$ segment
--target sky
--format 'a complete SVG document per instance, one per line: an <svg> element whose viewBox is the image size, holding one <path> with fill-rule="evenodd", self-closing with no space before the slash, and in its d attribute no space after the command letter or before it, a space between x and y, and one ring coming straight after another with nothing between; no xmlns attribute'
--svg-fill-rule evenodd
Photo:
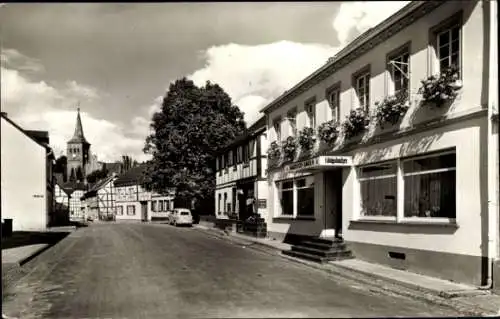
<svg viewBox="0 0 500 319"><path fill-rule="evenodd" d="M152 115L157 112L170 83L185 76L201 86L208 80L220 85L245 114L246 124L251 125L262 115L258 112L270 102L327 62L330 57L363 32L381 22L409 2L374 2L294 2L144 3L109 4L99 3L12 3L0 5L1 89L1 110L25 129L49 131L50 143L58 157L65 153L66 143L73 135L76 118L76 108L80 105L84 134L91 145L91 151L102 161L116 161L125 153L140 161L149 159L142 151Z"/></svg>

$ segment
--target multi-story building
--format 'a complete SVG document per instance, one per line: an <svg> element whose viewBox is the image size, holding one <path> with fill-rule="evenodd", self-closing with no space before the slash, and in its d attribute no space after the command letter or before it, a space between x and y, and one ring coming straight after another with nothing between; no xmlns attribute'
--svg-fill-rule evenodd
<svg viewBox="0 0 500 319"><path fill-rule="evenodd" d="M263 117L254 124L248 128L247 132L237 138L227 148L223 150L216 160L216 187L215 196L216 218L227 218L233 214L237 215L240 220L244 220L249 216L255 213L262 214L266 212L267 208L267 198L268 194L267 187L266 171L267 163L266 155L267 147L267 138L265 117Z"/></svg>
<svg viewBox="0 0 500 319"><path fill-rule="evenodd" d="M498 115L497 46L497 10L495 1L414 1L349 44L319 69L265 107L270 142L268 183L269 197L267 220L269 235L281 238L297 236L343 236L356 257L367 261L391 265L424 274L477 285L490 284L492 276L492 261L498 257Z"/></svg>
<svg viewBox="0 0 500 319"><path fill-rule="evenodd" d="M95 221L96 219L103 220L115 220L115 214L116 192L115 190L114 182L117 178L115 174L113 174L97 182L83 195L84 205L86 208L86 215L92 217Z"/></svg>
<svg viewBox="0 0 500 319"><path fill-rule="evenodd" d="M3 219L12 219L12 226L14 231L43 230L50 224L53 210L54 182L52 171L55 158L49 144L48 132L42 131L29 131L22 128L9 118L6 113L2 112L1 117L1 210Z"/></svg>
<svg viewBox="0 0 500 319"><path fill-rule="evenodd" d="M168 211L173 209L173 204L175 192L172 189L167 195L163 195L148 191L142 186L143 182L143 173L146 168L146 163L132 168L124 174L118 177L114 182L116 197L115 208L116 206L116 220L129 221L150 221L156 218L165 218Z"/></svg>
<svg viewBox="0 0 500 319"><path fill-rule="evenodd" d="M87 219L84 202L83 203L82 198L87 190L87 186L83 183L68 182L63 185L69 194L70 198L69 199L69 211L70 221L75 221L79 222L84 221Z"/></svg>

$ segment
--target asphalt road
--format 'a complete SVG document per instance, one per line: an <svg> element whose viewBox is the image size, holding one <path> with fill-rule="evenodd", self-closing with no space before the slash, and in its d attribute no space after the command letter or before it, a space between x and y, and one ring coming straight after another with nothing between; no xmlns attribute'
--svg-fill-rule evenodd
<svg viewBox="0 0 500 319"><path fill-rule="evenodd" d="M275 256L247 248L232 242L210 236L193 228L176 228L166 225L142 224L100 224L78 230L58 244L26 265L28 272L7 295L2 304L4 314L20 318L134 318L215 317L352 317L407 316L458 316L453 310L415 300L378 293L327 273Z"/></svg>

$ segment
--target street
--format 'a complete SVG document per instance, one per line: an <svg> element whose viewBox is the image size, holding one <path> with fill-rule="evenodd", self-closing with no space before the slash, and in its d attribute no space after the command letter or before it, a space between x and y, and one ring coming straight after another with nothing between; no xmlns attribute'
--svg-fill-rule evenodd
<svg viewBox="0 0 500 319"><path fill-rule="evenodd" d="M176 228L172 226L157 224L119 224L98 224L77 230L57 245L27 264L30 272L22 278L3 301L3 314L19 318L160 318L187 317L364 317L387 316L460 316L453 310L411 299L380 294L318 270L211 236L192 228Z"/></svg>

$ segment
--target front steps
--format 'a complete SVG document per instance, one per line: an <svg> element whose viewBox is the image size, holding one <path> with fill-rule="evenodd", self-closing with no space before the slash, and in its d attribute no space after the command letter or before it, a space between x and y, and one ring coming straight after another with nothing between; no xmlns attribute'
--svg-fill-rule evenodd
<svg viewBox="0 0 500 319"><path fill-rule="evenodd" d="M354 258L351 251L347 247L343 240L337 238L331 239L315 237L310 239L303 240L298 244L292 246L291 250L285 250L281 252L284 254L293 257L321 263L325 263L329 261L333 261Z"/></svg>

